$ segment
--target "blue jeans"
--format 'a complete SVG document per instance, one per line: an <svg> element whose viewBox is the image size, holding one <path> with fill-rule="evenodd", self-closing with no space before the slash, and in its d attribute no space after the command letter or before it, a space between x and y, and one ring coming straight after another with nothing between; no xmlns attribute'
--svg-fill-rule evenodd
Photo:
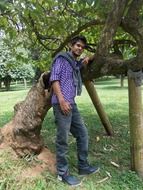
<svg viewBox="0 0 143 190"><path fill-rule="evenodd" d="M55 122L57 126L56 148L57 171L58 175L62 175L66 172L68 171L68 164L66 156L67 156L68 148L68 138L70 131L75 138L76 138L77 146L78 166L79 168L83 168L87 164L88 148L88 134L87 129L84 124L81 118L78 110L76 104L72 104L72 109L68 115L64 115L61 110L59 104L55 104L54 106L53 104L53 109L55 117Z"/></svg>

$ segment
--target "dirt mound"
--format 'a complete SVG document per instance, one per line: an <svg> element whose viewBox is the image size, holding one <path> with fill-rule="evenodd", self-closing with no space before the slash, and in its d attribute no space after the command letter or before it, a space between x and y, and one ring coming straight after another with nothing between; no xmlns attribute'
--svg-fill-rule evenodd
<svg viewBox="0 0 143 190"><path fill-rule="evenodd" d="M39 155L37 155L37 162L32 162L30 167L27 167L23 170L22 171L19 177L22 178L36 177L42 174L46 170L53 174L56 172L55 163L55 156L49 149L45 148L43 148L43 149ZM13 160L17 160L19 159L16 154L13 150L13 149L5 145L1 145L0 147L0 151L2 155L6 150L10 155L10 159ZM5 160L1 158L0 160L0 164L1 163L5 162Z"/></svg>
<svg viewBox="0 0 143 190"><path fill-rule="evenodd" d="M53 174L56 172L55 165L55 158L54 154L50 152L51 151L46 148L43 148L43 149L39 155L37 157L40 162L41 160L41 163L36 165L24 170L22 173L22 176L25 177L37 177L37 176L42 174L42 171L43 173L46 169L47 170Z"/></svg>

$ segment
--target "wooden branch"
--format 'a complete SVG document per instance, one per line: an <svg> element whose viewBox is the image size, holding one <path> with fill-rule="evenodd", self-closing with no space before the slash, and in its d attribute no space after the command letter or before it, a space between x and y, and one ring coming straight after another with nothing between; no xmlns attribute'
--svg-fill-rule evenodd
<svg viewBox="0 0 143 190"><path fill-rule="evenodd" d="M109 49L111 46L113 42L113 38L117 30L117 29L120 25L125 9L128 4L129 0L119 0L121 1L116 0L114 4L113 8L109 14L106 21L100 40L95 53L93 64L92 63L89 67L88 74L86 73L85 75L92 79L95 78L111 73L111 71L116 72L122 73L127 71L127 68L126 61L114 59L110 58L112 57L108 57L109 55ZM118 65L116 65L112 63L116 63ZM111 63L109 61L110 59ZM123 64L124 62L125 64L125 65ZM114 70L117 69L116 71Z"/></svg>
<svg viewBox="0 0 143 190"><path fill-rule="evenodd" d="M115 11L111 12L108 17L103 32L103 34L100 41L95 55L95 59L93 63L89 66L88 71L85 75L88 79L88 77L92 79L100 77L100 76L118 74L123 74L127 73L128 69L136 70L141 69L143 68L143 42L142 44L143 38L143 28L139 21L139 11L141 8L143 4L143 0L133 0L129 6L129 8L127 16L123 19L122 19L122 15L126 6L128 2L129 1L116 1L115 4ZM129 33L133 36L136 41L136 45L140 48L139 49L137 56L129 60L118 59L110 56L108 54L108 50L112 43L112 39L115 33L117 28L121 21L121 18L122 20L122 27ZM119 6L120 3L122 3L122 6ZM122 11L117 8L121 7L119 8L123 10ZM133 45L135 45L134 42Z"/></svg>
<svg viewBox="0 0 143 190"><path fill-rule="evenodd" d="M78 11L76 11L70 7L67 7L66 11L70 13L69 14L73 16L73 17L77 17L79 19L86 19L88 21L92 19L90 18L89 17L84 15L82 12L82 10ZM84 12L91 12L91 7L89 8L84 8ZM94 8L93 7L93 9L94 9Z"/></svg>
<svg viewBox="0 0 143 190"><path fill-rule="evenodd" d="M116 45L114 46L118 45L116 46L123 45L127 45L136 46L137 45L136 42L132 41L134 40L129 40L119 39L118 40L114 40L113 42L113 46Z"/></svg>
<svg viewBox="0 0 143 190"><path fill-rule="evenodd" d="M143 40L143 26L141 21L139 17L141 7L143 6L143 0L133 0L129 8L127 16L123 19L122 20L122 25L121 25L125 31L129 33L131 35L132 35L136 42L138 47L138 55L137 53L138 58L140 61L140 63L143 59L143 42L142 44Z"/></svg>
<svg viewBox="0 0 143 190"><path fill-rule="evenodd" d="M29 14L29 19L34 32L37 37L37 39L42 46L46 49L48 50L47 46L43 43L41 39L38 31L36 27L33 19L30 13Z"/></svg>
<svg viewBox="0 0 143 190"><path fill-rule="evenodd" d="M96 19L94 20L92 20L85 24L79 27L77 30L73 32L68 36L67 37L64 41L59 47L60 48L56 48L58 49L52 54L52 58L53 57L59 52L69 43L70 39L77 35L82 31L85 29L88 29L86 28L91 27L95 25L99 25L104 24L104 21Z"/></svg>
<svg viewBox="0 0 143 190"><path fill-rule="evenodd" d="M108 117L105 111L104 110L103 105L102 105L97 92L94 86L94 83L90 81L85 81L84 84L89 95L96 110L98 114L105 129L107 133L107 135L112 136L113 136L114 132L113 131L112 126Z"/></svg>
<svg viewBox="0 0 143 190"><path fill-rule="evenodd" d="M113 38L117 30L118 26L119 26L125 9L128 2L128 0L116 0L114 4L113 8L109 14L106 21L103 31L101 35L101 38L97 48L96 55L97 58L97 55L101 55L104 56L108 54L109 52L109 47L111 47Z"/></svg>
<svg viewBox="0 0 143 190"><path fill-rule="evenodd" d="M136 42L132 41L134 40L129 40L119 39L117 40L113 40L113 48L119 48L121 45L123 47L125 45L132 46L136 46ZM95 43L88 43L87 46L86 50L91 52L95 53L96 51L97 44Z"/></svg>
<svg viewBox="0 0 143 190"><path fill-rule="evenodd" d="M99 60L98 65L97 62L90 63L88 67L84 70L82 72L83 80L90 80L94 79L107 75L125 74L127 73L128 69L130 69L134 71L139 70L143 68L143 62L139 62L137 57L131 58L133 59L126 60L120 59L111 55L110 57L100 57ZM102 68L100 68L100 63L102 66Z"/></svg>

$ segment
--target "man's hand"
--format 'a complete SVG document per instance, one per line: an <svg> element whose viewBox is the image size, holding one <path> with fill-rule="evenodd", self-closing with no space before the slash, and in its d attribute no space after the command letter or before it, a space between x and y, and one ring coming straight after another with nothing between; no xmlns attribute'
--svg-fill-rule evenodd
<svg viewBox="0 0 143 190"><path fill-rule="evenodd" d="M69 102L65 101L66 100L62 100L58 103L60 103L60 107L62 112L63 112L64 115L68 115L70 112L72 108Z"/></svg>
<svg viewBox="0 0 143 190"><path fill-rule="evenodd" d="M54 93L55 93L58 98L61 110L64 115L68 115L72 108L69 102L67 102L64 98L63 94L62 94L60 85L59 81L54 81L52 85Z"/></svg>
<svg viewBox="0 0 143 190"><path fill-rule="evenodd" d="M83 58L82 63L86 65L91 61L93 61L95 57L95 55L91 55L93 56L88 57L90 56L85 56L87 57Z"/></svg>
<svg viewBox="0 0 143 190"><path fill-rule="evenodd" d="M83 64L87 65L89 63L90 59L90 57L86 56L88 57L85 57L82 61Z"/></svg>

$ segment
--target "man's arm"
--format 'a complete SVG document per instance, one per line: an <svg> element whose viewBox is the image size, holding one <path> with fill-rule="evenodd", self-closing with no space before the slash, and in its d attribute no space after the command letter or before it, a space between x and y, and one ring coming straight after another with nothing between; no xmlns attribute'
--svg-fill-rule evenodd
<svg viewBox="0 0 143 190"><path fill-rule="evenodd" d="M93 56L88 57L90 56L85 56L87 57L83 58L82 62L85 66L86 65L95 58L95 55L91 55Z"/></svg>
<svg viewBox="0 0 143 190"><path fill-rule="evenodd" d="M59 81L54 81L53 80L52 85L53 90L57 97L60 105L61 111L62 109L63 114L67 115L70 111L71 110L71 106L70 103L65 100L62 93Z"/></svg>

